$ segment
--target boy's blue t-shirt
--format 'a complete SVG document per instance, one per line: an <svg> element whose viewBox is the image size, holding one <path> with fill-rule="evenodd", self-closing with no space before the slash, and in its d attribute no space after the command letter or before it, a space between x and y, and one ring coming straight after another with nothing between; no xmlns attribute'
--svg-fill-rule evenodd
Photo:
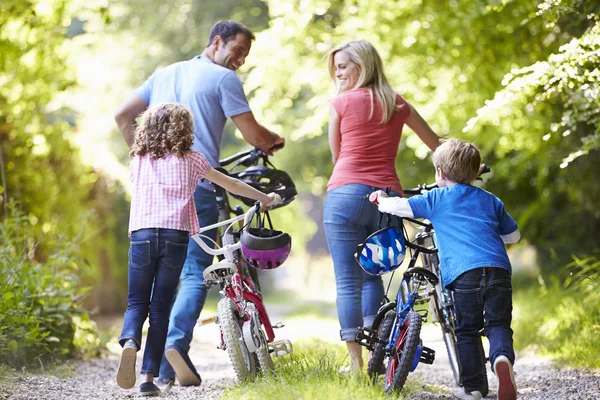
<svg viewBox="0 0 600 400"><path fill-rule="evenodd" d="M162 103L177 103L188 107L193 114L194 122L194 139L192 150L202 153L213 167L217 167L220 154L220 149L224 128L227 118L251 111L240 80L235 72L212 62L208 57L198 56L190 60L176 63L155 71L135 92L150 106ZM212 190L212 185L206 181L200 185Z"/></svg>
<svg viewBox="0 0 600 400"><path fill-rule="evenodd" d="M503 202L492 194L482 189L466 184L456 184L451 186L432 190L424 195L414 196L408 199L411 208L415 218L428 218L432 223L435 230L441 266L443 285L448 286L463 273L476 268L485 267L501 267L511 272L511 265L501 235L507 235L517 230L518 226L511 216L505 211Z"/></svg>

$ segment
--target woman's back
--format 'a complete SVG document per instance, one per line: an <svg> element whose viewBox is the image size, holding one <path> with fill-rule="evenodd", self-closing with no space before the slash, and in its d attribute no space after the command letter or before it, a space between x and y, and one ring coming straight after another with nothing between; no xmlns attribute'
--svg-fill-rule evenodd
<svg viewBox="0 0 600 400"><path fill-rule="evenodd" d="M397 95L396 104L402 107L394 113L390 121L386 124L381 124L382 110L375 96L366 88L360 88L343 93L332 100L332 104L340 119L340 131L341 139L339 155L327 188L331 190L346 184L357 183L378 187L385 186L391 186L394 191L401 192L401 186L395 170L395 161L403 127L410 113L409 105L401 96ZM371 106L373 100L373 115L371 116Z"/></svg>

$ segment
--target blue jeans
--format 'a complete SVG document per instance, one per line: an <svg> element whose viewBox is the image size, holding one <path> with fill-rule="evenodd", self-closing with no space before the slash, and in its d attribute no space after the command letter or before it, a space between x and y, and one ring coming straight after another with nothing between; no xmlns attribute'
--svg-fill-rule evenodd
<svg viewBox="0 0 600 400"><path fill-rule="evenodd" d="M336 301L338 317L341 329L340 334L342 341L353 341L357 328L371 325L384 297L383 283L381 277L370 275L364 272L354 258L357 247L362 242L372 233L379 229L379 213L377 207L368 201L367 197L371 192L381 189L360 184L348 184L328 192L324 208L324 226L330 252L333 259L337 293Z"/></svg>
<svg viewBox="0 0 600 400"><path fill-rule="evenodd" d="M193 331L205 302L208 290L203 286L203 271L213 263L213 256L204 252L194 240L190 238L185 262L181 276L180 286L171 310L166 343L166 348L175 347L186 358L189 351L193 335ZM218 212L215 192L201 187L197 187L194 194L195 205L199 223L201 227L213 224L218 221ZM160 379L171 379L175 378L175 372L164 356L160 368ZM215 229L202 234L216 240L217 231ZM207 245L213 245L207 241Z"/></svg>
<svg viewBox="0 0 600 400"><path fill-rule="evenodd" d="M141 346L142 327L145 320L149 316L149 326L143 359L141 373L158 375L160 363L163 355L167 333L170 307L178 284L180 275L186 256L189 238L188 232L174 229L150 228L132 232L130 240L128 276L128 305L125 313L122 331L119 342L123 346L127 340L132 339L135 343L138 350Z"/></svg>
<svg viewBox="0 0 600 400"><path fill-rule="evenodd" d="M456 333L459 357L462 369L462 384L467 391L482 390L484 383L485 356L479 342L481 338L479 332L483 329L490 345L489 357L492 367L496 358L501 355L505 356L514 364L515 356L513 348L513 332L510 326L512 317L512 290L510 274L508 270L497 267L486 267L473 269L462 274L449 286L454 292L454 298L457 322Z"/></svg>

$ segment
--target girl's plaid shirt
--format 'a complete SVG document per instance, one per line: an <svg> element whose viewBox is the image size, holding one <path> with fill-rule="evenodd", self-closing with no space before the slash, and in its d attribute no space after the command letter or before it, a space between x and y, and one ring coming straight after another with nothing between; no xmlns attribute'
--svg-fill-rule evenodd
<svg viewBox="0 0 600 400"><path fill-rule="evenodd" d="M132 185L132 194L129 227L129 234L134 231L145 228L167 228L188 231L190 235L196 234L200 229L197 217L194 199L194 194L198 181L206 176L211 166L208 161L201 153L189 151L182 157L170 155L154 160L147 155L133 158L130 167L130 178Z"/></svg>

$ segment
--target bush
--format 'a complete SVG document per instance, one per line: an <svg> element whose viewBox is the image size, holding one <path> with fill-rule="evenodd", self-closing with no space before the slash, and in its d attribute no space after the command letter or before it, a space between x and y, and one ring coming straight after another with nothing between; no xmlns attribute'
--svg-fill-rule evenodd
<svg viewBox="0 0 600 400"><path fill-rule="evenodd" d="M515 345L519 348L534 346L543 352L572 366L600 368L600 360L597 356L600 351L600 284L598 280L600 273L600 258L595 256L576 260L567 266L569 273L566 280L556 278L548 283L541 280L539 287L515 294L515 315L513 327L515 334Z"/></svg>
<svg viewBox="0 0 600 400"><path fill-rule="evenodd" d="M90 323L88 314L78 306L77 302L88 289L80 287L80 269L76 262L81 234L74 238L56 237L42 237L45 259L38 261L38 239L34 237L32 220L17 209L14 204L10 204L6 213L0 223L0 283L0 345L0 358L3 363L15 367L21 367L44 361L54 361L73 354L76 348L95 343L95 329Z"/></svg>

